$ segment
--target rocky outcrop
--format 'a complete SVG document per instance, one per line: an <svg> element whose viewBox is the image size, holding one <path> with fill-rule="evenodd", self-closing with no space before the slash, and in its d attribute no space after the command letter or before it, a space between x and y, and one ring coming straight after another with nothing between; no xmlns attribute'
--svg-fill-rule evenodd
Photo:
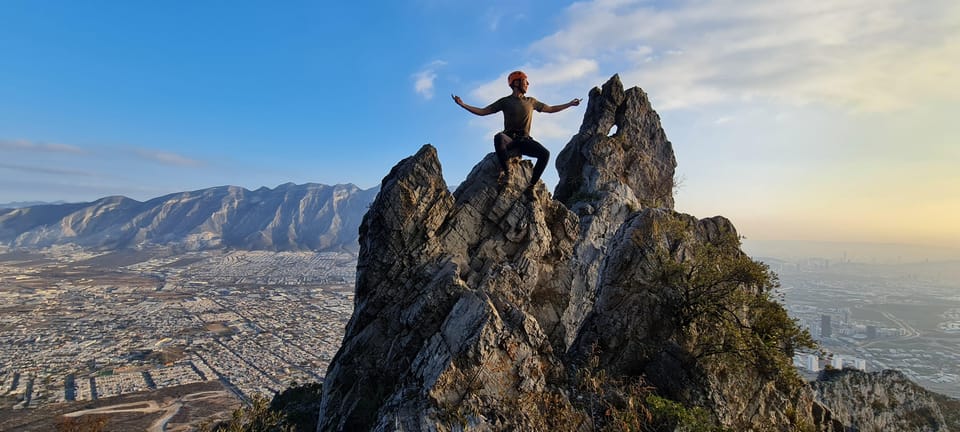
<svg viewBox="0 0 960 432"><path fill-rule="evenodd" d="M673 190L676 162L672 146L661 126L658 114L653 109L646 94L638 86L625 90L619 76L615 75L601 87L591 90L582 126L557 157L556 164L560 177L556 190L556 198L567 205L580 219L580 237L575 249L576 266L571 295L573 300L563 316L568 335L573 335L592 306L599 277L599 268L611 240L622 223L631 215L644 208L674 208Z"/></svg>
<svg viewBox="0 0 960 432"><path fill-rule="evenodd" d="M318 430L492 431L497 430L588 430L632 423L645 416L633 388L707 411L706 422L738 430L812 428L837 431L828 411L813 401L811 392L775 365L789 363L793 340L775 331L759 334L755 348L732 359L699 349L705 344L737 349L742 329L788 321L784 310L764 296L768 287L739 278L756 275L737 267L708 289L735 300L719 302L731 309L707 311L725 315L725 324L707 318L677 320L690 296L665 276L674 275L708 278L729 262L766 273L740 251L734 226L724 218L699 219L672 211L673 153L641 89L623 90L617 76L591 93L583 127L557 159L561 174L556 201L540 185L532 197L521 192L531 172L530 162L516 162L504 187L497 184L498 167L493 153L480 162L453 194L448 193L434 147L428 146L398 164L382 181L381 190L361 224L355 307L341 347L327 371ZM679 426L668 419L658 427L667 431ZM733 327L726 333L713 327Z"/></svg>
<svg viewBox="0 0 960 432"><path fill-rule="evenodd" d="M699 219L665 209L654 209L638 211L623 223L612 239L602 262L595 304L584 322L570 351L570 362L584 364L591 355L603 371L613 377L642 377L661 395L689 406L705 408L723 425L734 430L762 430L772 424L781 429L799 428L803 423L827 431L837 427L798 380L791 386L781 368L764 366L794 348L785 346L768 354L746 352L752 349L750 343L738 345L727 340L754 337L760 330L756 323L785 312L782 307L766 299L763 287L744 273L756 270L755 264L739 250L736 230L730 221L722 217ZM729 300L738 297L749 299L742 303Z"/></svg>
<svg viewBox="0 0 960 432"><path fill-rule="evenodd" d="M523 188L532 172L528 161L512 171L506 187L497 186L498 166L493 153L484 159L452 195L447 191L434 147L424 146L416 155L399 163L382 182L381 191L360 226L361 242L354 312L341 347L327 372L319 430L443 430L461 419L486 425L478 430L533 430L532 421L519 412L502 415L505 405L545 391L550 376L560 365L555 349L562 346L560 316L569 298L569 262L577 232L576 217L539 187L532 199L523 195Z"/></svg>
<svg viewBox="0 0 960 432"><path fill-rule="evenodd" d="M624 206L670 208L674 206L673 190L676 161L672 146L661 126L659 116L653 109L645 92L637 86L625 91L618 75L614 75L606 84L591 90L583 123L579 131L558 155L556 165L561 177L556 189L556 198L571 208L577 208L577 203L597 204L602 195L614 194Z"/></svg>
<svg viewBox="0 0 960 432"><path fill-rule="evenodd" d="M940 432L960 430L956 412L951 416L944 414L957 409L956 400L948 407L949 399L931 392L910 381L899 371L889 370L869 373L846 369L841 371L833 370L822 372L819 378L811 384L816 398L832 411L834 417L850 430L865 432L898 431L921 431Z"/></svg>
<svg viewBox="0 0 960 432"><path fill-rule="evenodd" d="M357 227L376 190L362 190L353 185L285 184L274 189L262 188L252 191L240 187L226 186L169 195L142 202L123 197L108 197L90 203L34 206L0 211L0 242L12 247L40 248L58 244L70 244L106 250L158 245L174 245L193 250L224 247L254 250L356 250Z"/></svg>

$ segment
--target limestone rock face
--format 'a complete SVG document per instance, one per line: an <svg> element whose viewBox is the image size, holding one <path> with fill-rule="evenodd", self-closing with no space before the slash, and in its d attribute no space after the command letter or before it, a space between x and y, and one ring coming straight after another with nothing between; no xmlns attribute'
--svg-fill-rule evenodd
<svg viewBox="0 0 960 432"><path fill-rule="evenodd" d="M343 345L327 371L319 430L445 430L460 417L482 418L502 412L503 404L544 391L547 379L560 363L554 347L561 348L564 337L560 317L569 300L569 263L577 233L576 217L560 203L549 199L541 185L531 200L522 193L532 171L529 161L519 164L501 190L497 183L499 169L493 153L480 162L454 194L448 192L434 148L428 145L396 166L382 182L381 190L360 227L361 244L354 314L348 325ZM488 418L485 423L503 429L530 430L521 412L508 417Z"/></svg>
<svg viewBox="0 0 960 432"><path fill-rule="evenodd" d="M812 385L816 398L833 412L834 417L850 430L866 432L894 431L951 431L960 430L956 412L960 402L933 393L908 380L902 373L892 370L868 373L853 370L825 371ZM953 417L944 415L953 410Z"/></svg>
<svg viewBox="0 0 960 432"><path fill-rule="evenodd" d="M722 425L738 430L762 430L771 424L790 425L800 422L816 426L821 430L830 430L836 426L820 406L816 406L808 389L785 390L773 376L762 374L758 369L727 357L700 354L711 349L699 349L695 347L712 345L717 333L709 329L682 332L680 324L684 312L676 306L689 304L691 295L701 295L702 291L685 292L679 287L663 279L663 262L686 263L684 270L717 264L703 261L694 252L738 236L731 221L719 216L703 219L665 209L645 209L632 215L612 238L601 267L597 299L591 312L585 320L571 349L570 360L581 363L589 356L596 355L600 367L612 376L642 376L663 395L688 405L707 408ZM749 310L739 316L749 325ZM743 286L739 290L753 293L751 287ZM729 254L743 254L737 250Z"/></svg>
<svg viewBox="0 0 960 432"><path fill-rule="evenodd" d="M580 238L575 251L577 265L573 286L571 306L565 311L564 320L568 336L573 334L591 308L597 286L599 267L611 238L627 217L643 208L654 207L673 209L673 191L676 162L672 146L661 127L659 118L642 89L636 86L625 91L618 75L614 75L602 87L591 89L584 119L579 131L558 155L556 166L561 177L554 196L580 217Z"/></svg>
<svg viewBox="0 0 960 432"><path fill-rule="evenodd" d="M590 91L586 112L580 130L559 154L556 163L560 178L556 191L556 198L573 208L577 202L591 203L604 194L615 194L627 204L646 207L674 208L673 179L677 163L672 146L660 124L660 117L653 109L645 92L637 86L624 91L619 76L615 75L600 88L595 88Z"/></svg>
<svg viewBox="0 0 960 432"><path fill-rule="evenodd" d="M735 271L767 273L741 251L734 224L722 217L701 219L672 210L673 152L658 119L639 87L624 91L616 75L600 89L593 89L580 133L562 151L557 163L561 176L554 201L540 183L531 197L523 192L533 169L529 161L517 161L502 186L494 153L484 158L452 195L443 179L435 148L428 145L401 162L385 178L361 225L355 307L341 347L326 372L318 431L458 431L635 429L649 412L637 407L633 383L642 384L649 393L707 413L705 421L731 430L844 430L828 409L814 400L812 390L780 367L760 364L773 359L775 365L790 364L791 348L786 338L772 333L792 329L782 307L768 299L765 282L744 282ZM696 274L725 286L721 303L733 309L683 309L704 291L679 290L663 270L697 268ZM688 430L687 425L642 423L644 430ZM734 268L731 279L709 279L713 268ZM773 321L771 333L746 333ZM755 337L751 346L738 341Z"/></svg>

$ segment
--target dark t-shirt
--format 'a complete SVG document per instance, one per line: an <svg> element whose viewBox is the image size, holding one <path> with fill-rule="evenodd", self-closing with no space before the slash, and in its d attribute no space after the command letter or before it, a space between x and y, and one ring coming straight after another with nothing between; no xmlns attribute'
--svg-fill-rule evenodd
<svg viewBox="0 0 960 432"><path fill-rule="evenodd" d="M508 95L502 98L489 105L486 109L492 109L494 113L502 111L504 116L504 131L511 132L522 132L524 135L529 136L532 119L532 110L542 112L546 105L533 97Z"/></svg>

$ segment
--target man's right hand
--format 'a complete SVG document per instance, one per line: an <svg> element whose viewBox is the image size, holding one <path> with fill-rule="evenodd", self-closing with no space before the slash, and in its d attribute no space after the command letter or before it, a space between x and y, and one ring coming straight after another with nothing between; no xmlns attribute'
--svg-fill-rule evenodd
<svg viewBox="0 0 960 432"><path fill-rule="evenodd" d="M451 95L453 99L455 102L456 103L461 106L463 105L463 103L460 97L455 95Z"/></svg>

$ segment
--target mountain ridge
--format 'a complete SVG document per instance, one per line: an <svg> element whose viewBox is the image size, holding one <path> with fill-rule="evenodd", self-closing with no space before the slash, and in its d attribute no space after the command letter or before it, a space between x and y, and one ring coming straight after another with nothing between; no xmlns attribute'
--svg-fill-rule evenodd
<svg viewBox="0 0 960 432"><path fill-rule="evenodd" d="M191 191L171 193L141 202L124 196L108 196L90 202L37 206L13 209L0 209L0 243L12 248L40 248L60 244L70 244L102 250L145 247L151 245L178 245L190 250L230 247L241 249L286 251L295 250L356 250L356 227L378 188L362 189L352 184L327 185L316 183L297 184L285 183L273 189L262 187L252 191L242 187L226 185Z"/></svg>

